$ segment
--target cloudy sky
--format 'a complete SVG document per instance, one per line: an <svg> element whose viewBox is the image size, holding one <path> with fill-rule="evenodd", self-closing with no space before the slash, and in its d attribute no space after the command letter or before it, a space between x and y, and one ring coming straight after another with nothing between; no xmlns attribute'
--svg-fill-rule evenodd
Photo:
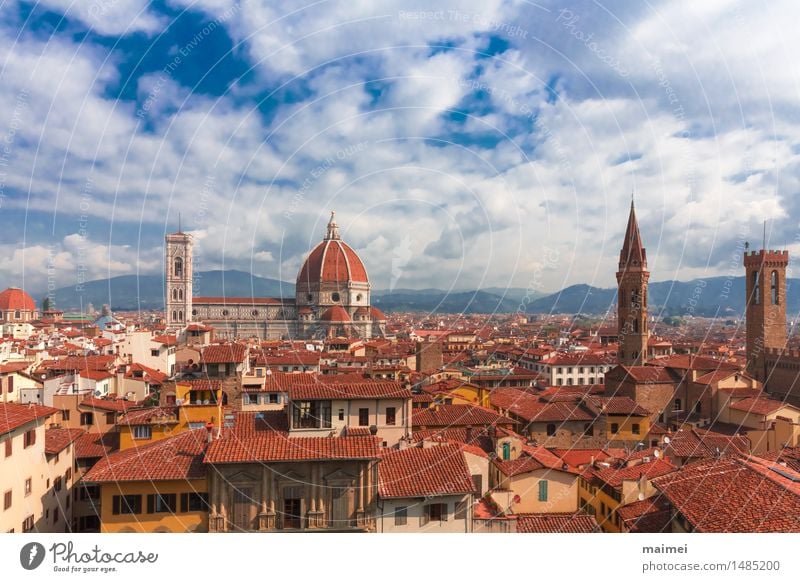
<svg viewBox="0 0 800 582"><path fill-rule="evenodd" d="M797 0L722 0L515 2L461 0L457 2L320 1L306 4L276 0L0 0L0 286L17 285L34 290L123 274L160 272L163 235L181 225L197 237L196 269L234 268L293 282L305 253L321 239L331 209L336 210L343 237L362 255L375 287L452 288L511 286L553 291L576 282L610 287L633 191L654 280L738 273L743 241L761 241L762 220L768 220L770 243L800 255L800 132L797 22L800 12Z"/></svg>

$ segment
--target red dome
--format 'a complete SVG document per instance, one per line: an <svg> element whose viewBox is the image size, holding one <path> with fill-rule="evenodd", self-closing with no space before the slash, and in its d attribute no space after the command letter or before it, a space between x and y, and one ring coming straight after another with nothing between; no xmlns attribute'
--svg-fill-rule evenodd
<svg viewBox="0 0 800 582"><path fill-rule="evenodd" d="M327 234L324 240L313 249L306 259L299 273L297 280L297 284L328 283L345 283L350 282L369 283L366 270L361 260L353 249L339 238L338 228L332 215Z"/></svg>
<svg viewBox="0 0 800 582"><path fill-rule="evenodd" d="M36 306L35 301L24 290L15 287L11 287L0 293L0 310L19 310L36 311Z"/></svg>
<svg viewBox="0 0 800 582"><path fill-rule="evenodd" d="M350 318L347 312L343 307L337 305L328 308L321 316L320 321L337 322L349 322Z"/></svg>
<svg viewBox="0 0 800 582"><path fill-rule="evenodd" d="M379 309L375 307L370 307L371 320L384 321L386 320L386 315Z"/></svg>

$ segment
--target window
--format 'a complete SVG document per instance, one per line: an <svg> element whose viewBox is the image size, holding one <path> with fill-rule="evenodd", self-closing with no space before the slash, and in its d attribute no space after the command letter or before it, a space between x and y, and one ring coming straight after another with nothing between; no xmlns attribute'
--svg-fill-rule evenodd
<svg viewBox="0 0 800 582"><path fill-rule="evenodd" d="M594 436L593 423L586 423L584 426L584 432L585 436Z"/></svg>
<svg viewBox="0 0 800 582"><path fill-rule="evenodd" d="M253 317L257 317L259 315L259 311L257 310L253 310L251 313Z"/></svg>
<svg viewBox="0 0 800 582"><path fill-rule="evenodd" d="M10 457L12 454L12 446L13 448L11 436L5 442L5 457Z"/></svg>
<svg viewBox="0 0 800 582"><path fill-rule="evenodd" d="M396 424L396 407L387 407L386 412L386 425L392 426Z"/></svg>
<svg viewBox="0 0 800 582"><path fill-rule="evenodd" d="M478 495L482 494L482 475L478 474L479 475L472 475L473 488Z"/></svg>
<svg viewBox="0 0 800 582"><path fill-rule="evenodd" d="M295 401L293 405L292 427L296 429L299 428L331 428L331 401Z"/></svg>
<svg viewBox="0 0 800 582"><path fill-rule="evenodd" d="M142 495L115 495L112 499L112 512L114 515L127 514L140 514L142 511Z"/></svg>
<svg viewBox="0 0 800 582"><path fill-rule="evenodd" d="M358 414L359 416L359 426L369 426L369 408L359 408Z"/></svg>
<svg viewBox="0 0 800 582"><path fill-rule="evenodd" d="M208 494L206 493L190 492L192 493L181 493L181 512L185 512L208 511Z"/></svg>
<svg viewBox="0 0 800 582"><path fill-rule="evenodd" d="M61 412L62 416L62 420L66 422L70 420L70 410L68 409L63 409Z"/></svg>
<svg viewBox="0 0 800 582"><path fill-rule="evenodd" d="M538 484L538 500L541 501L546 502L548 498L548 480L540 480Z"/></svg>
<svg viewBox="0 0 800 582"><path fill-rule="evenodd" d="M338 420L340 421L344 421L344 409L339 409L338 412Z"/></svg>
<svg viewBox="0 0 800 582"><path fill-rule="evenodd" d="M26 496L31 494L32 490L32 478L28 478L25 480L24 489L24 493Z"/></svg>
<svg viewBox="0 0 800 582"><path fill-rule="evenodd" d="M425 523L434 521L439 522L447 521L447 504L443 503L434 503L426 506L425 505L423 522Z"/></svg>
<svg viewBox="0 0 800 582"><path fill-rule="evenodd" d="M35 429L27 431L24 435L24 449L34 445L36 441L36 433Z"/></svg>
<svg viewBox="0 0 800 582"><path fill-rule="evenodd" d="M177 256L174 260L174 276L178 277L182 277L183 275L183 262L182 258L178 257Z"/></svg>
<svg viewBox="0 0 800 582"><path fill-rule="evenodd" d="M610 430L612 434L616 434L618 432L619 428L619 427L618 423L611 423L610 428Z"/></svg>
<svg viewBox="0 0 800 582"><path fill-rule="evenodd" d="M277 393L269 393L268 396L268 403L271 404L278 404L279 402L279 394Z"/></svg>
<svg viewBox="0 0 800 582"><path fill-rule="evenodd" d="M34 517L33 515L29 515L23 522L22 526L22 530L24 533L32 531L34 528Z"/></svg>
<svg viewBox="0 0 800 582"><path fill-rule="evenodd" d="M66 482L69 482L72 476L72 469L71 467L66 469L65 476L64 478Z"/></svg>
<svg viewBox="0 0 800 582"><path fill-rule="evenodd" d="M331 296L331 300L334 302L339 302L340 300L340 295L338 292L334 292Z"/></svg>
<svg viewBox="0 0 800 582"><path fill-rule="evenodd" d="M93 425L93 413L91 412L82 412L81 415L80 420L80 424L83 426L89 426Z"/></svg>
<svg viewBox="0 0 800 582"><path fill-rule="evenodd" d="M674 412L675 411L681 411L682 409L682 403L681 399L675 399L673 407Z"/></svg>
<svg viewBox="0 0 800 582"><path fill-rule="evenodd" d="M116 422L116 413L112 412L108 412L110 413L106 413L106 423L109 424L115 424Z"/></svg>
<svg viewBox="0 0 800 582"><path fill-rule="evenodd" d="M779 277L778 272L774 270L771 275L771 292L772 304L775 305L779 304L779 286L778 288Z"/></svg>
<svg viewBox="0 0 800 582"><path fill-rule="evenodd" d="M152 438L152 427L149 425L135 425L132 427L133 439L148 439Z"/></svg>
<svg viewBox="0 0 800 582"><path fill-rule="evenodd" d="M455 509L455 513L454 518L457 519L467 519L467 507L468 505L466 500L463 500L456 503Z"/></svg>
<svg viewBox="0 0 800 582"><path fill-rule="evenodd" d="M171 494L152 494L147 496L147 513L175 513L177 510L176 499L177 495L173 493Z"/></svg>
<svg viewBox="0 0 800 582"><path fill-rule="evenodd" d="M554 436L556 433L556 425L551 423L547 425L546 430L547 436Z"/></svg>
<svg viewBox="0 0 800 582"><path fill-rule="evenodd" d="M8 394L13 393L14 389L14 377L9 375L8 380Z"/></svg>
<svg viewBox="0 0 800 582"><path fill-rule="evenodd" d="M632 425L632 433L637 435L640 434L640 425L636 423L635 423L633 424Z"/></svg>
<svg viewBox="0 0 800 582"><path fill-rule="evenodd" d="M395 509L394 520L394 526L407 525L407 506L399 506Z"/></svg>
<svg viewBox="0 0 800 582"><path fill-rule="evenodd" d="M509 442L504 442L502 445L502 454L503 460L510 460L510 458L511 446Z"/></svg>
<svg viewBox="0 0 800 582"><path fill-rule="evenodd" d="M160 353L160 350L158 349L151 349L151 356L154 357L158 357Z"/></svg>
<svg viewBox="0 0 800 582"><path fill-rule="evenodd" d="M4 497L4 503L3 507L5 511L6 510L10 508L12 504L12 490L9 490L5 492Z"/></svg>
<svg viewBox="0 0 800 582"><path fill-rule="evenodd" d="M757 305L760 303L760 284L759 271L752 272L752 290L751 295L753 303Z"/></svg>
<svg viewBox="0 0 800 582"><path fill-rule="evenodd" d="M63 477L59 476L55 478L54 483L54 492L58 492L61 491L62 487L62 478Z"/></svg>

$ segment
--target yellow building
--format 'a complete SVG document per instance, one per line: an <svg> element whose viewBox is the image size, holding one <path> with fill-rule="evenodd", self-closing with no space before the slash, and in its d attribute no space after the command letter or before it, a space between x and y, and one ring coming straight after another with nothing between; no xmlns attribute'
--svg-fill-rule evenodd
<svg viewBox="0 0 800 582"><path fill-rule="evenodd" d="M424 387L424 391L432 395L437 402L444 404L474 404L479 406L488 407L490 406L489 398L490 390L470 383L464 380L457 378L447 378Z"/></svg>
<svg viewBox="0 0 800 582"><path fill-rule="evenodd" d="M100 532L208 532L208 501L206 473L203 457L209 439L207 430L192 430L148 444L113 453L102 459L84 476L83 482L100 487Z"/></svg>
<svg viewBox="0 0 800 582"><path fill-rule="evenodd" d="M620 506L628 504L640 499L644 499L654 496L657 492L649 481L654 478L671 472L676 469L670 462L657 458L647 459L636 464L621 468L601 465L586 470L581 474L578 490L579 508L594 516L604 532L616 533L621 531L622 521L617 511Z"/></svg>

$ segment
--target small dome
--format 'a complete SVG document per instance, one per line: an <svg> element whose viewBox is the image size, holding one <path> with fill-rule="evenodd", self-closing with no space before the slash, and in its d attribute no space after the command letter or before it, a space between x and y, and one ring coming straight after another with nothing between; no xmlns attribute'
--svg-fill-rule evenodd
<svg viewBox="0 0 800 582"><path fill-rule="evenodd" d="M0 293L0 310L15 310L36 311L36 306L35 301L22 289L15 287L11 287Z"/></svg>
<svg viewBox="0 0 800 582"><path fill-rule="evenodd" d="M354 313L355 318L356 317L360 317L369 316L370 312L368 308L362 306L357 309Z"/></svg>
<svg viewBox="0 0 800 582"><path fill-rule="evenodd" d="M340 239L338 229L332 212L327 233L323 241L312 250L306 259L298 275L297 284L309 285L319 283L346 283L350 282L365 283L369 282L366 270L363 263L354 250Z"/></svg>
<svg viewBox="0 0 800 582"><path fill-rule="evenodd" d="M337 322L349 322L350 318L347 312L343 307L337 305L328 308L321 316L320 321Z"/></svg>
<svg viewBox="0 0 800 582"><path fill-rule="evenodd" d="M372 320L381 321L386 321L386 315L379 309L375 307L370 307L370 312Z"/></svg>

